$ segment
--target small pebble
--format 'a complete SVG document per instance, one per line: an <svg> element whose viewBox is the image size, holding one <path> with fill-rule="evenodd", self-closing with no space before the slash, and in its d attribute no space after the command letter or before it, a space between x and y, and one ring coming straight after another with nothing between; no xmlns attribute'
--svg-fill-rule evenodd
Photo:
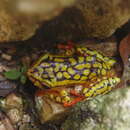
<svg viewBox="0 0 130 130"><path fill-rule="evenodd" d="M31 121L31 117L27 114L24 114L22 120L25 124L25 122L30 122Z"/></svg>
<svg viewBox="0 0 130 130"><path fill-rule="evenodd" d="M0 56L4 59L10 61L12 58L12 56L4 53Z"/></svg>
<svg viewBox="0 0 130 130"><path fill-rule="evenodd" d="M19 122L22 118L22 111L21 113L18 109L14 108L15 109L10 109L7 113L8 116L13 124L15 124Z"/></svg>
<svg viewBox="0 0 130 130"><path fill-rule="evenodd" d="M2 73L4 71L9 71L9 68L7 66L0 64L0 73Z"/></svg>

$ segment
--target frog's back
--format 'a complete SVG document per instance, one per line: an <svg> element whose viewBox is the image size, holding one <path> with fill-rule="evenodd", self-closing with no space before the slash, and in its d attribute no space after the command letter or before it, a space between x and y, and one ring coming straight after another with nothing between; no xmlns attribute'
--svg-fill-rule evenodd
<svg viewBox="0 0 130 130"><path fill-rule="evenodd" d="M83 83L95 77L97 77L101 75L105 76L107 72L110 68L110 66L100 58L99 59L96 55L84 56L75 55L71 56L64 56L56 55L46 54L28 71L28 74L30 78L34 82L36 86L38 86L42 87L42 85L45 85L49 87L53 87L67 85L78 84ZM109 60L108 58L107 60Z"/></svg>

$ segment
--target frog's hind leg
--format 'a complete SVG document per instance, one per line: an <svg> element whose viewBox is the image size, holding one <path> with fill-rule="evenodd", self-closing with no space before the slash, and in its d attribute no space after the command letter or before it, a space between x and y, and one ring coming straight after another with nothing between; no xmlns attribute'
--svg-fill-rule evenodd
<svg viewBox="0 0 130 130"><path fill-rule="evenodd" d="M36 92L36 96L43 96L49 98L53 101L61 104L65 107L70 107L74 105L78 102L84 99L84 96L81 95L75 92L77 91L73 90L76 88L74 87L67 87L63 86L65 87L60 88L62 87L53 88L46 90L40 90Z"/></svg>
<svg viewBox="0 0 130 130"><path fill-rule="evenodd" d="M53 88L46 90L40 90L36 92L36 96L43 96L51 99L52 101L62 104L69 102L71 102L72 99L70 95L69 96L69 91L67 87L61 87L63 88L59 87L55 87L57 88Z"/></svg>

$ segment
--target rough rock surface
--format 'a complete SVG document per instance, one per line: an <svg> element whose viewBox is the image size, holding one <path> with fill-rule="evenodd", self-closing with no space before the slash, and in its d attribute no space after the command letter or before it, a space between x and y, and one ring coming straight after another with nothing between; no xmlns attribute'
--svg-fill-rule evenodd
<svg viewBox="0 0 130 130"><path fill-rule="evenodd" d="M62 0L55 0L52 5L52 2L50 2L54 0L41 0L37 1L31 0L24 0L26 1L19 0L9 1L11 0L4 1L6 0L1 0L0 3L0 43L3 42L15 41L20 40L25 40L31 37L35 32L38 27L40 22L45 22L43 21L48 20L55 16L56 16L62 11L64 7L68 7L69 5L73 3L74 0L60 1Z"/></svg>
<svg viewBox="0 0 130 130"><path fill-rule="evenodd" d="M52 41L59 41L76 40L80 40L88 38L94 38L103 39L110 36L115 32L117 28L119 28L124 24L130 19L130 1L128 0L81 0L77 0L77 2L73 7L73 8L66 9L61 15L50 21L46 24L43 27L43 35L45 39L50 41L50 36Z"/></svg>
<svg viewBox="0 0 130 130"><path fill-rule="evenodd" d="M129 130L130 126L130 121L129 117L130 113L130 89L128 88L124 88L114 91L107 95L103 96L104 97L99 96L94 99L93 100L77 104L77 106L72 110L74 111L72 115L65 121L62 126L62 130L103 130Z"/></svg>
<svg viewBox="0 0 130 130"><path fill-rule="evenodd" d="M86 22L85 27L86 25L86 32L89 37L97 37L102 38L110 36L111 34L115 32L116 29L120 27L130 19L130 1L128 0L92 0L80 0L82 1L77 1L76 7L81 11Z"/></svg>
<svg viewBox="0 0 130 130"><path fill-rule="evenodd" d="M30 23L32 22L24 19L23 21L22 19L16 20L17 19L6 11L5 10L1 10L0 13L0 42L6 42L10 41L23 40L27 39L33 35L38 26L38 24L34 23Z"/></svg>

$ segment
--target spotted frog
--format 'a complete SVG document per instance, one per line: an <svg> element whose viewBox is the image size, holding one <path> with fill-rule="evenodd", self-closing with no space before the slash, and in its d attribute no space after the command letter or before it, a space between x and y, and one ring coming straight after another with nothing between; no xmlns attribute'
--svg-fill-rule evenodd
<svg viewBox="0 0 130 130"><path fill-rule="evenodd" d="M116 62L116 60L110 57L107 57L95 50L91 50L83 46L74 46L71 44L67 45L59 45L59 48L66 51L55 54L49 53L45 54L28 70L27 74L29 78L34 84L34 85L39 87L43 90L39 90L36 94L36 96L44 96L55 102L62 104L64 105L62 106L68 107L73 105L80 101L85 99L89 99L98 95L105 94L109 92L120 82L120 78L116 75L115 70L113 69ZM49 88L47 89L43 89L44 88Z"/></svg>

